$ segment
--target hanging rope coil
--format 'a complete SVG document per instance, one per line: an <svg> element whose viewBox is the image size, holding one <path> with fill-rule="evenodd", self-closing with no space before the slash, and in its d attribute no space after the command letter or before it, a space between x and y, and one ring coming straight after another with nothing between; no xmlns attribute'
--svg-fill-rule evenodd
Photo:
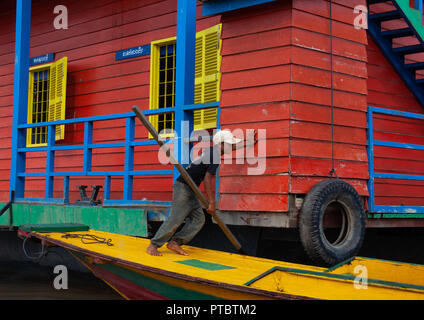
<svg viewBox="0 0 424 320"><path fill-rule="evenodd" d="M29 259L34 260L39 260L45 256L46 254L47 256L47 252L45 249L44 242L41 242L41 251L34 254L38 255L36 256L32 256L29 254L28 253L26 249L26 243L29 238L30 237L25 237L22 244L22 248L25 256Z"/></svg>

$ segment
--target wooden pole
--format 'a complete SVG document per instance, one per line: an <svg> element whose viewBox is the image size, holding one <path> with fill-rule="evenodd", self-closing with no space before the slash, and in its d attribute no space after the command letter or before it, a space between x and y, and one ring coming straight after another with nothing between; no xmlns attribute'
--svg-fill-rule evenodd
<svg viewBox="0 0 424 320"><path fill-rule="evenodd" d="M156 130L139 108L138 106L133 106L132 109L138 118L144 125L153 137L157 142L163 149L170 160L190 187L206 209L209 207L209 202L207 199L194 182L185 169L178 161L172 153L170 149L159 136L158 132ZM229 229L215 213L212 214L210 213L219 226L230 241L240 254L245 254L241 247L241 245Z"/></svg>

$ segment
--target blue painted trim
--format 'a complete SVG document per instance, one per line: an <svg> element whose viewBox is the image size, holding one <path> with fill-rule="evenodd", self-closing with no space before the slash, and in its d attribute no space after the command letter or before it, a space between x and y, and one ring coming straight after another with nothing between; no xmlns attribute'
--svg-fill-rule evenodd
<svg viewBox="0 0 424 320"><path fill-rule="evenodd" d="M374 171L374 176L375 178L388 179L408 180L423 181L424 181L424 175L418 175L400 174L380 173L375 173Z"/></svg>
<svg viewBox="0 0 424 320"><path fill-rule="evenodd" d="M374 151L373 128L373 111L370 107L367 114L367 128L368 128L367 132L368 142L367 146L368 162L369 176L368 185L369 193L368 206L370 212L374 212L374 204L375 206L374 199L375 199L374 192Z"/></svg>
<svg viewBox="0 0 424 320"><path fill-rule="evenodd" d="M369 107L367 115L367 126L368 144L367 148L369 172L369 179L368 183L369 195L368 204L370 213L388 213L399 214L424 213L424 206L389 206L375 205L375 191L374 186L375 182L375 178L386 179L396 179L407 180L424 181L424 175L397 174L376 172L374 168L374 146L384 146L389 147L404 148L412 150L424 150L424 146L420 145L401 143L389 141L374 140L373 135L373 114L376 113L409 118L424 120L424 115L413 113L374 107Z"/></svg>
<svg viewBox="0 0 424 320"><path fill-rule="evenodd" d="M22 177L46 177L46 173L44 172L21 172L17 174L19 175L17 176Z"/></svg>
<svg viewBox="0 0 424 320"><path fill-rule="evenodd" d="M47 132L48 130L47 137L47 144L46 167L46 178L45 193L45 197L46 199L53 198L53 181L54 179L52 175L51 177L51 173L54 172L54 168L55 152L51 150L51 147L55 145L55 136L56 130L55 126L49 126Z"/></svg>
<svg viewBox="0 0 424 320"><path fill-rule="evenodd" d="M84 134L83 155L83 167L82 171L86 173L91 171L92 167L92 150L93 149L89 148L89 144L92 144L93 140L93 123L91 122L85 122L84 125Z"/></svg>
<svg viewBox="0 0 424 320"><path fill-rule="evenodd" d="M148 115L155 115L159 114L170 113L175 111L175 108L173 107L169 107L167 108L162 108L147 110L143 111L143 114L147 116Z"/></svg>
<svg viewBox="0 0 424 320"><path fill-rule="evenodd" d="M210 0L203 3L203 8L202 15L207 16L214 15L239 9L247 7L266 3L270 2L274 2L276 0Z"/></svg>
<svg viewBox="0 0 424 320"><path fill-rule="evenodd" d="M420 213L424 213L424 206L389 206L377 205L376 207L375 205L376 212L381 213L386 213L409 214Z"/></svg>
<svg viewBox="0 0 424 320"><path fill-rule="evenodd" d="M415 0L414 6L416 10L417 9L419 12L420 10L420 14L422 18L423 16L423 0Z"/></svg>
<svg viewBox="0 0 424 320"><path fill-rule="evenodd" d="M135 113L131 112L129 113L122 113L118 114L104 115L89 117L78 118L61 120L47 122L31 123L32 124L24 123L20 124L18 128L21 129L31 128L45 126L53 125L74 124L79 123L99 121L108 120L123 119L129 117L135 117Z"/></svg>
<svg viewBox="0 0 424 320"><path fill-rule="evenodd" d="M162 206L171 206L173 202L159 201L139 200L123 201L125 200L105 200L103 204L105 206L128 206L128 204L137 205L143 205Z"/></svg>
<svg viewBox="0 0 424 320"><path fill-rule="evenodd" d="M129 116L126 120L126 132L125 141L124 176L124 181L123 200L132 200L133 186L133 177L130 173L134 168L134 148L131 144L132 141L134 141L135 131L135 118Z"/></svg>
<svg viewBox="0 0 424 320"><path fill-rule="evenodd" d="M379 146L391 147L407 149L420 150L424 150L424 145L420 145L404 143L392 142L376 140L374 140L374 145Z"/></svg>
<svg viewBox="0 0 424 320"><path fill-rule="evenodd" d="M25 179L17 174L26 170L26 154L17 152L18 148L26 146L26 132L19 129L19 125L27 122L28 89L29 73L30 32L31 22L31 0L17 0L16 13L15 51L14 81L13 98L12 140L11 147L10 191L10 198L13 190L16 198L24 197L25 183Z"/></svg>
<svg viewBox="0 0 424 320"><path fill-rule="evenodd" d="M126 146L125 142L119 142L117 143L104 143L88 144L87 148L91 149L104 148L125 147ZM84 149L84 145L67 145L63 146L56 146L49 148L53 151L64 150L79 150ZM157 145L156 141L152 140L146 140L142 141L134 141L130 142L130 146L142 146ZM19 148L17 152L34 152L47 151L48 147L27 147L23 148ZM172 139L167 139L165 143L172 143Z"/></svg>
<svg viewBox="0 0 424 320"><path fill-rule="evenodd" d="M78 172L52 172L48 175L55 177L67 176L71 177L92 176L107 176L105 175L114 176L124 176L127 174L135 176L159 175L172 175L174 171L170 170L146 170L142 171L127 171L129 172L121 171L100 171ZM46 177L46 172L23 172L18 174L20 178L21 177Z"/></svg>
<svg viewBox="0 0 424 320"><path fill-rule="evenodd" d="M185 105L184 104L183 110L185 111L203 109L210 108L219 107L219 101L215 101L217 102L212 102L199 104Z"/></svg>
<svg viewBox="0 0 424 320"><path fill-rule="evenodd" d="M104 188L104 202L110 199L110 195L111 177L110 175L106 175L105 177Z"/></svg>
<svg viewBox="0 0 424 320"><path fill-rule="evenodd" d="M79 118L60 120L47 122L29 123L20 123L18 126L19 129L33 128L38 127L53 125L74 124L78 123L99 121L110 120L122 119L130 117L135 117L135 113L131 112L129 113L125 113L106 115ZM153 115L174 112L174 108L173 107L169 108L163 108L143 111L143 114L148 115Z"/></svg>
<svg viewBox="0 0 424 320"><path fill-rule="evenodd" d="M189 106L194 104L195 64L195 49L196 27L196 10L197 6L196 1L188 0L177 0L177 35L176 48L177 52L176 61L176 85L175 108L175 131L176 135L179 139L174 144L174 151L179 162L184 166L188 164L190 159L190 152L192 147L192 143L183 143L184 138L190 139L190 134L193 130L193 111L184 111L184 106ZM178 170L174 167L174 181L178 178L179 174Z"/></svg>
<svg viewBox="0 0 424 320"><path fill-rule="evenodd" d="M64 176L63 194L63 200L64 204L68 204L69 202L69 176Z"/></svg>
<svg viewBox="0 0 424 320"><path fill-rule="evenodd" d="M370 105L369 110L375 113L385 114L389 115L398 116L415 119L424 120L424 114L420 114L408 112L400 111L398 110L388 109L377 107L371 107Z"/></svg>
<svg viewBox="0 0 424 320"><path fill-rule="evenodd" d="M56 146L49 148L54 151L63 150L80 150L84 148L84 145L68 145L64 146ZM19 153L34 152L47 151L48 147L44 146L45 147L28 147L18 148L17 152Z"/></svg>

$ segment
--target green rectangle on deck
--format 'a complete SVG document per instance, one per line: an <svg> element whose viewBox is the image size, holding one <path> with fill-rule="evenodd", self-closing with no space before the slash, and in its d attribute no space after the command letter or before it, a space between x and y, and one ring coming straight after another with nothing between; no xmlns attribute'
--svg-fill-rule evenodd
<svg viewBox="0 0 424 320"><path fill-rule="evenodd" d="M89 226L83 224L69 223L64 223L62 224L27 224L19 226L19 229L24 231L29 232L33 231L42 233L43 232L70 232L87 231L89 230Z"/></svg>
<svg viewBox="0 0 424 320"><path fill-rule="evenodd" d="M175 262L203 269L212 271L216 271L230 269L235 269L235 267L228 266L220 264L202 261L201 260L191 259L192 260L175 261Z"/></svg>

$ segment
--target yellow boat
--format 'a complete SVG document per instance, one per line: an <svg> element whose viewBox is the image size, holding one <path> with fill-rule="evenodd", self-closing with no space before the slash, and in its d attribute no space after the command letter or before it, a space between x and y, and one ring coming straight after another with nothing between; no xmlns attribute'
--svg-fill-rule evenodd
<svg viewBox="0 0 424 320"><path fill-rule="evenodd" d="M241 300L272 299L358 299L362 300L379 299L407 299L411 300L424 299L424 266L405 263L356 257L329 269L266 259L188 246L183 247L190 256L181 256L165 248L160 249L164 256L154 257L145 252L149 243L147 239L92 230L68 232L48 232L19 230L21 235L39 238L46 244L64 247L77 259L96 275L127 299L222 299Z"/></svg>

